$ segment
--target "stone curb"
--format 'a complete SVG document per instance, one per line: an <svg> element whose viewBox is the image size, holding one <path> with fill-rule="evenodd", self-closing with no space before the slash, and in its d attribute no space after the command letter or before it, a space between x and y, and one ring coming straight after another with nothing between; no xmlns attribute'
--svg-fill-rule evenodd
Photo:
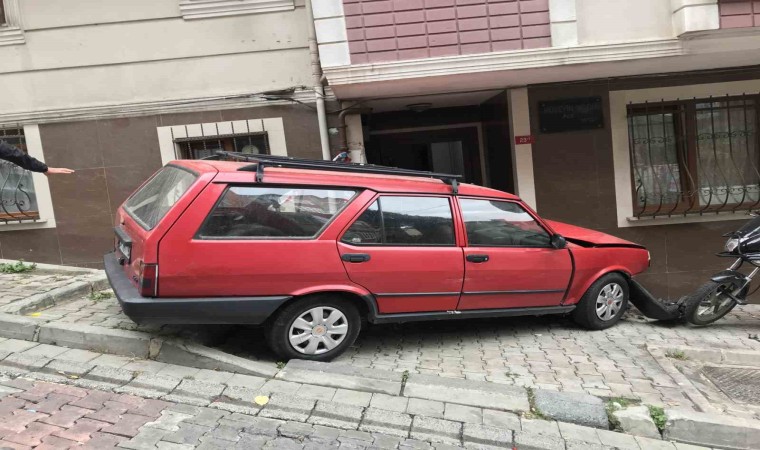
<svg viewBox="0 0 760 450"><path fill-rule="evenodd" d="M102 353L109 353L146 359L150 356L149 350L151 338L150 334L134 331L129 331L69 323L62 323L50 322L40 326L37 341L43 344L49 344L78 349L90 350Z"/></svg>
<svg viewBox="0 0 760 450"><path fill-rule="evenodd" d="M601 398L583 393L559 392L537 389L533 391L535 407L546 417L560 421L590 427L609 429L609 422L604 402Z"/></svg>
<svg viewBox="0 0 760 450"><path fill-rule="evenodd" d="M201 369L218 370L271 378L277 374L278 369L268 364L250 360L233 355L208 347L175 339L160 342L160 348L155 358L158 361L178 365L183 365Z"/></svg>
<svg viewBox="0 0 760 450"><path fill-rule="evenodd" d="M738 365L742 365L760 367L760 351L723 349L716 348L714 349L698 348L686 346L675 345L664 348L667 351L681 352L689 359L715 364Z"/></svg>
<svg viewBox="0 0 760 450"><path fill-rule="evenodd" d="M621 429L628 434L659 439L661 435L652 418L649 409L645 406L633 406L628 408L612 412Z"/></svg>
<svg viewBox="0 0 760 450"><path fill-rule="evenodd" d="M500 410L519 413L528 412L530 408L527 391L525 388L482 381L466 380L419 374L411 374L405 384L403 396L421 398L425 399Z"/></svg>
<svg viewBox="0 0 760 450"><path fill-rule="evenodd" d="M124 356L158 360L162 362L188 366L200 369L221 370L248 375L254 375L271 378L279 371L270 365L231 355L215 349L177 339L164 340L143 332L68 323L51 322L10 314L0 313L0 337L17 339Z"/></svg>
<svg viewBox="0 0 760 450"><path fill-rule="evenodd" d="M89 279L82 281L77 281L68 285L40 294L33 295L0 308L0 313L19 314L27 314L35 311L41 308L53 306L63 301L71 298L90 294L94 291L102 290L109 287L105 274L99 273Z"/></svg>
<svg viewBox="0 0 760 450"><path fill-rule="evenodd" d="M661 367L682 390L685 395L699 408L701 412L708 413L717 414L720 412L715 408L709 402L675 366L665 354L665 351L660 347L647 344L646 349Z"/></svg>
<svg viewBox="0 0 760 450"><path fill-rule="evenodd" d="M685 410L671 409L665 409L667 420L663 433L664 438L684 443L728 449L746 450L755 449L760 441L760 421L719 415L702 413Z"/></svg>
<svg viewBox="0 0 760 450"><path fill-rule="evenodd" d="M286 381L353 390L398 396L401 393L403 374L398 372L378 371L374 369L360 368L346 364L336 363L328 363L299 360L292 360L277 374L277 378Z"/></svg>
<svg viewBox="0 0 760 450"><path fill-rule="evenodd" d="M102 273L102 270L82 267L58 265L32 262L30 261L23 261L27 264L35 264L37 270L46 272L63 273L67 272L74 274L95 274ZM0 264L14 264L20 262L19 260L0 259Z"/></svg>
<svg viewBox="0 0 760 450"><path fill-rule="evenodd" d="M44 321L29 318L16 315L0 313L0 337L31 341L35 341L38 328Z"/></svg>

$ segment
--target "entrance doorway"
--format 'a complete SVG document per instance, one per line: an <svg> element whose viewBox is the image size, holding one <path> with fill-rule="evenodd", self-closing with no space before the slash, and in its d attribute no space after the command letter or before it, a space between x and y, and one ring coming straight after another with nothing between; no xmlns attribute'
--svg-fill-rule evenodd
<svg viewBox="0 0 760 450"><path fill-rule="evenodd" d="M368 163L417 170L422 170L462 175L464 182L483 185L483 177L481 166L479 130L477 126L470 125L443 129L406 131L400 130L372 131L366 147Z"/></svg>

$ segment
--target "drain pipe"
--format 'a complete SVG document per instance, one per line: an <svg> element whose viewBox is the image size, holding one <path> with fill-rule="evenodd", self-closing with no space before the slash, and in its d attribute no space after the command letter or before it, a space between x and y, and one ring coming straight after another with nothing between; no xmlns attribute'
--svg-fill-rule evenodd
<svg viewBox="0 0 760 450"><path fill-rule="evenodd" d="M327 123L327 118L325 106L325 92L323 83L324 79L320 62L312 4L311 0L305 0L305 6L309 23L309 32L308 39L315 95L316 95L316 105L322 154L323 160L331 160L331 155Z"/></svg>

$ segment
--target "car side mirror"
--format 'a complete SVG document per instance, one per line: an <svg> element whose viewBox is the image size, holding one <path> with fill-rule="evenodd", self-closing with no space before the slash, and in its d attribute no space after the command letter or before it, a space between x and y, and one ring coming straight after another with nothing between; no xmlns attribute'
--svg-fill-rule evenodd
<svg viewBox="0 0 760 450"><path fill-rule="evenodd" d="M558 234L555 234L551 236L551 246L556 249L562 249L566 248L567 243L566 239L562 236Z"/></svg>

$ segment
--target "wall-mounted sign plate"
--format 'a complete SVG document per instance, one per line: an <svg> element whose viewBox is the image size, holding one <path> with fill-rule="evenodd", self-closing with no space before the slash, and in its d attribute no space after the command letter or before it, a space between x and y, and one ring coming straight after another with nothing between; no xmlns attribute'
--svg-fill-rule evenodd
<svg viewBox="0 0 760 450"><path fill-rule="evenodd" d="M576 98L557 100L539 102L539 124L541 132L546 133L552 133L594 129L600 129L604 127L604 120L601 96L592 97Z"/></svg>

